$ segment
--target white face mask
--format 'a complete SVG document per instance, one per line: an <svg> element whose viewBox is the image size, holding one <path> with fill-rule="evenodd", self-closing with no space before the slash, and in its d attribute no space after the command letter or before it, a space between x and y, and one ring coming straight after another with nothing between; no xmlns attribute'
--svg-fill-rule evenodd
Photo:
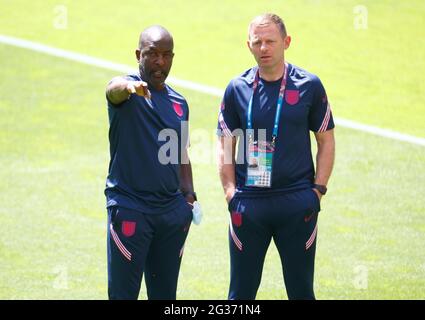
<svg viewBox="0 0 425 320"><path fill-rule="evenodd" d="M198 201L194 201L196 202L193 202L193 208L192 210L193 218L192 220L194 224L198 225L201 223L202 217L202 212L201 207Z"/></svg>

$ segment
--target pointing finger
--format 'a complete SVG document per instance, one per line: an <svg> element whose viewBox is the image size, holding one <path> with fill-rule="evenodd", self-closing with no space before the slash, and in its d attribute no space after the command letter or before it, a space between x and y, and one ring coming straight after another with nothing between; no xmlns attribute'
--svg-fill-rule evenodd
<svg viewBox="0 0 425 320"><path fill-rule="evenodd" d="M136 93L136 90L133 83L129 82L128 84L127 82L127 88L126 88L129 93L131 94Z"/></svg>

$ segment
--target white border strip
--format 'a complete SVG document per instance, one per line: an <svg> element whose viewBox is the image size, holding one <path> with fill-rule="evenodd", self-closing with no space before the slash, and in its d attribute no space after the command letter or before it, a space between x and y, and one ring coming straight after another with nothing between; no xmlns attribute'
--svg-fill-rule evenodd
<svg viewBox="0 0 425 320"><path fill-rule="evenodd" d="M131 73L135 71L135 69L129 66L93 57L86 55L65 50L48 46L38 43L26 40L8 36L0 35L0 43L6 44L35 51L62 58L106 69L124 73ZM425 146L425 138L416 137L411 135L405 134L390 130L363 124L349 120L340 118L334 118L337 125L391 139L410 143L418 145ZM219 97L223 97L223 90L221 89L189 81L179 79L169 76L167 82L173 85L183 88Z"/></svg>

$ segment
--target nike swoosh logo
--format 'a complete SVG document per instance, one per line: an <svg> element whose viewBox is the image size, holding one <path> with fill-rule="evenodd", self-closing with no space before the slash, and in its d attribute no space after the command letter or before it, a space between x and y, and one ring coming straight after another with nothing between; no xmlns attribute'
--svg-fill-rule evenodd
<svg viewBox="0 0 425 320"><path fill-rule="evenodd" d="M314 215L314 214L313 212L310 216L306 216L305 215L304 220L306 223L310 221Z"/></svg>

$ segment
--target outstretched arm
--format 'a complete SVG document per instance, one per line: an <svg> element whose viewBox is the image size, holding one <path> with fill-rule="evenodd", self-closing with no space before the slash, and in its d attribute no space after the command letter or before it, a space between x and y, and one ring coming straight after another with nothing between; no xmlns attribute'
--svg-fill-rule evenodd
<svg viewBox="0 0 425 320"><path fill-rule="evenodd" d="M149 92L147 83L143 81L134 81L128 80L122 77L116 77L111 80L106 89L106 94L110 102L114 104L119 104L127 100L132 93L149 98L151 97Z"/></svg>

